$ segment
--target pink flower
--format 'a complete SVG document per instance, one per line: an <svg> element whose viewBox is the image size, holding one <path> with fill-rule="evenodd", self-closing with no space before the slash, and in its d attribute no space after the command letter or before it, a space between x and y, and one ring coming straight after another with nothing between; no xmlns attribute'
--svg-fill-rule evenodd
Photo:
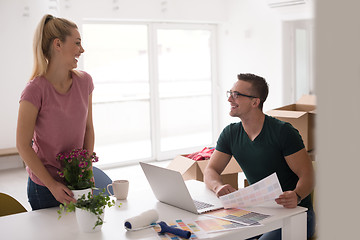
<svg viewBox="0 0 360 240"><path fill-rule="evenodd" d="M58 171L56 172L60 175L59 176L63 178L64 177L64 173L60 171Z"/></svg>
<svg viewBox="0 0 360 240"><path fill-rule="evenodd" d="M96 155L92 160L92 162L98 162L98 157Z"/></svg>
<svg viewBox="0 0 360 240"><path fill-rule="evenodd" d="M85 186L92 187L95 185L91 180L93 175L92 168L90 168L92 162L97 162L98 158L94 151L91 155L86 149L73 149L73 151L60 153L56 155L56 159L60 161L62 168L57 172L59 176L65 178L66 185L71 189L76 189L83 188L85 183Z"/></svg>

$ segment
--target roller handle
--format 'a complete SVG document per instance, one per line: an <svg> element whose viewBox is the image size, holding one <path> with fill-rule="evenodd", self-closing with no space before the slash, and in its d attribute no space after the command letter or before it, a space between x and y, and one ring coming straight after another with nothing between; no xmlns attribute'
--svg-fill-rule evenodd
<svg viewBox="0 0 360 240"><path fill-rule="evenodd" d="M165 222L162 221L158 223L160 225L161 229L160 233L171 233L178 236L183 238L188 239L191 237L191 232L189 231L184 230L177 228L168 226Z"/></svg>

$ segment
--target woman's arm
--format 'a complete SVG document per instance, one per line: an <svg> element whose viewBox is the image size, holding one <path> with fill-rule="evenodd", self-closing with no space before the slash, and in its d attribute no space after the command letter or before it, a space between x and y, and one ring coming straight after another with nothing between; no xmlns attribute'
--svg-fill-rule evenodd
<svg viewBox="0 0 360 240"><path fill-rule="evenodd" d="M33 137L34 130L38 112L37 108L31 103L25 100L20 102L17 127L16 140L16 146L18 150L21 157L26 164L32 171L44 184L51 192L56 199L61 203L65 202L67 203L75 200L71 197L73 193L65 186L61 183L57 182L49 173L37 155L34 151L31 146L31 142Z"/></svg>
<svg viewBox="0 0 360 240"><path fill-rule="evenodd" d="M88 106L88 113L85 132L83 148L88 150L91 155L94 150L94 144L95 140L93 123L92 112L92 94L89 95Z"/></svg>
<svg viewBox="0 0 360 240"><path fill-rule="evenodd" d="M86 125L83 148L87 150L88 150L89 154L92 154L94 150L94 144L95 140L93 123L92 116L92 94L89 95L88 106L88 113ZM94 177L90 180L95 183L95 181ZM91 163L91 167L92 169L92 165Z"/></svg>

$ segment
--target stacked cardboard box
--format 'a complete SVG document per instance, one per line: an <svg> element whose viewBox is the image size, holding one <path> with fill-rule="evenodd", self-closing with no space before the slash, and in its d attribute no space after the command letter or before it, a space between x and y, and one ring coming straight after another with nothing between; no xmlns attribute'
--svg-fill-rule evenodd
<svg viewBox="0 0 360 240"><path fill-rule="evenodd" d="M195 161L191 159L186 157L188 155L181 155L176 157L172 160L168 166L168 168L174 170L179 171L182 175L184 180L194 179L199 181L203 181L203 173L209 161L210 160L203 160ZM236 189L238 189L238 172L242 172L242 170L237 162L233 157L230 161L224 170L221 174L221 176L223 183L232 185Z"/></svg>
<svg viewBox="0 0 360 240"><path fill-rule="evenodd" d="M265 113L280 120L291 123L300 133L304 142L305 148L306 146L307 151L312 151L315 147L315 120L316 112L315 114L316 104L316 97L313 95L304 95L294 104L287 105L279 108L276 108Z"/></svg>

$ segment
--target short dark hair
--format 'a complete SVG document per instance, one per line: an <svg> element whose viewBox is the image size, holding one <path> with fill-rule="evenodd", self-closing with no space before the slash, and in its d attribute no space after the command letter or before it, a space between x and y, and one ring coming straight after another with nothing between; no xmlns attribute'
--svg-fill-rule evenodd
<svg viewBox="0 0 360 240"><path fill-rule="evenodd" d="M254 74L248 73L242 73L237 76L238 78L238 80L240 80L248 82L252 85L251 90L252 91L251 94L259 98L260 100L259 108L261 109L263 108L263 104L267 98L269 89L268 90L268 85L266 81L263 77L258 76Z"/></svg>

